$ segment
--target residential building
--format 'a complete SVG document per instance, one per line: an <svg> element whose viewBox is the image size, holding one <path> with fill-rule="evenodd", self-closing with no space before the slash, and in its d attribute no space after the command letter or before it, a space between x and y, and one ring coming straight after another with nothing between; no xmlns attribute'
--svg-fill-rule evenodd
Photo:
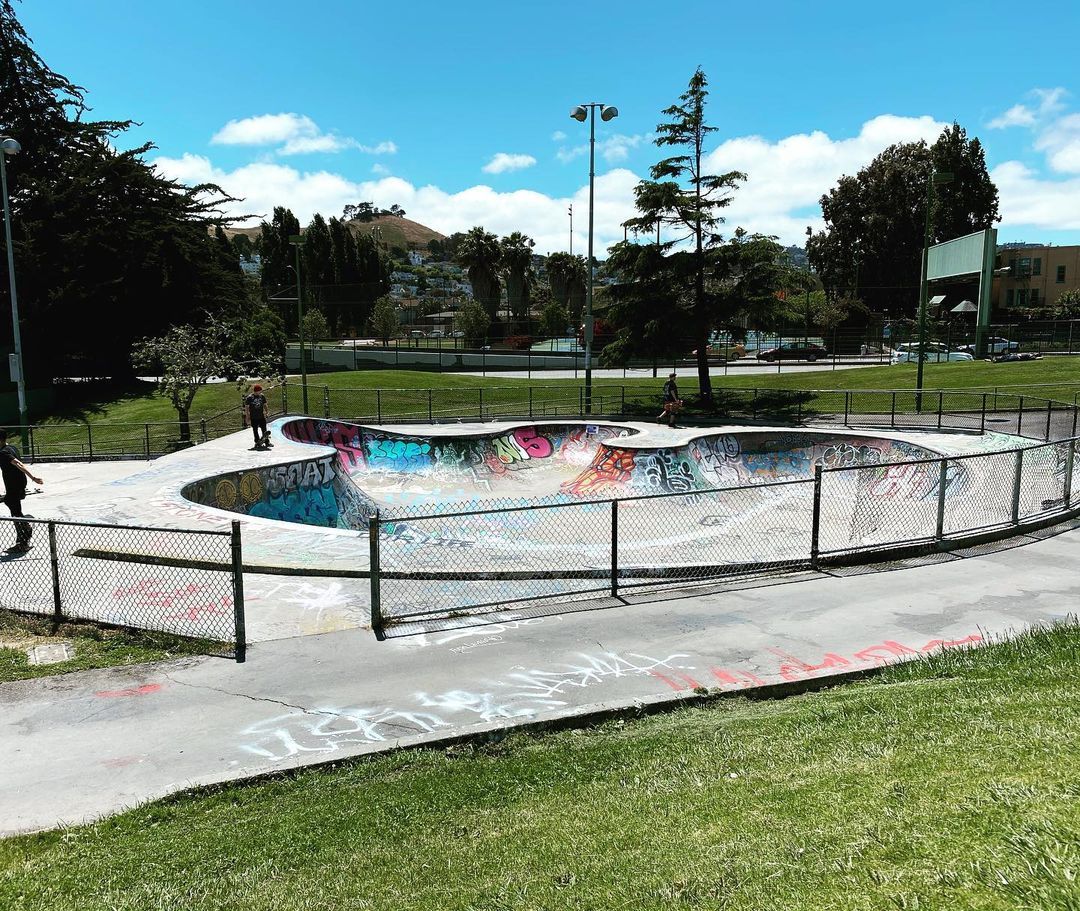
<svg viewBox="0 0 1080 911"><path fill-rule="evenodd" d="M1023 244L999 245L992 296L995 313L1005 316L1011 312L1022 311L1053 305L1061 294L1067 291L1080 289L1080 245L1066 246L1054 246Z"/></svg>

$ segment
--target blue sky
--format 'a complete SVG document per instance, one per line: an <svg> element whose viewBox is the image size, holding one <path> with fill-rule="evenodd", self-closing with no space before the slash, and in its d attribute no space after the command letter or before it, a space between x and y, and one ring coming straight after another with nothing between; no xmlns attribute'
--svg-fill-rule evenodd
<svg viewBox="0 0 1080 911"><path fill-rule="evenodd" d="M274 204L290 205L304 221L315 211L337 215L346 202L400 203L410 216L445 232L480 224L502 234L519 228L537 239L538 252L567 248L567 204L575 207L575 251L584 251L587 198L587 126L568 119L571 105L592 99L618 105L620 118L598 126L597 232L601 245L622 236L618 223L632 213L632 187L660 154L650 139L661 109L675 100L698 64L710 78L713 168L745 170L750 178L731 207L729 221L800 243L806 226L821 224L816 200L841 174L855 171L891 142L933 136L953 118L982 139L1003 199L1000 239L1080 243L1080 73L1075 56L1080 3L1051 0L1026 13L1014 4L797 2L652 4L624 2L454 3L279 2L33 0L15 8L45 62L87 89L94 116L139 120L128 142L154 141L160 170L184 181L214 180L247 201L235 211L267 213Z"/></svg>

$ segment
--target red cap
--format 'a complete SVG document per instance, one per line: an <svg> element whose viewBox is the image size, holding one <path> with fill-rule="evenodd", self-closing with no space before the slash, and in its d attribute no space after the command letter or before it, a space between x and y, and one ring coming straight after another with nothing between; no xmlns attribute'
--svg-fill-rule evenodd
<svg viewBox="0 0 1080 911"><path fill-rule="evenodd" d="M262 385L258 384L253 385L253 391L256 392L261 392L263 389Z"/></svg>

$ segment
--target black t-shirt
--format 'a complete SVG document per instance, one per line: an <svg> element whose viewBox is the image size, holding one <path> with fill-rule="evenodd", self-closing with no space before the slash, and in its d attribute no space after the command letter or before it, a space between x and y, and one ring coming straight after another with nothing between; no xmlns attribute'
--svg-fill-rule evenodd
<svg viewBox="0 0 1080 911"><path fill-rule="evenodd" d="M253 393L246 396L245 403L250 411L250 415L253 420L259 420L265 417L267 402L266 397L260 393Z"/></svg>
<svg viewBox="0 0 1080 911"><path fill-rule="evenodd" d="M7 496L21 497L25 495L27 480L25 474L13 464L20 457L18 452L12 445L5 445L0 450L0 471Z"/></svg>
<svg viewBox="0 0 1080 911"><path fill-rule="evenodd" d="M670 379L664 383L663 394L664 401L676 401L678 398L678 389L675 381Z"/></svg>

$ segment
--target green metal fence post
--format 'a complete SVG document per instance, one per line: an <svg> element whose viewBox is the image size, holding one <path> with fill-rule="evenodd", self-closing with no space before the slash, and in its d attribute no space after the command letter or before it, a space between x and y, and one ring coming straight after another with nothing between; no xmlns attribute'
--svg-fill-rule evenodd
<svg viewBox="0 0 1080 911"><path fill-rule="evenodd" d="M429 423L433 423L432 389L429 388L427 391L428 395L428 415Z"/></svg>
<svg viewBox="0 0 1080 911"><path fill-rule="evenodd" d="M479 420L483 422L483 388L479 386L478 390L479 412Z"/></svg>
<svg viewBox="0 0 1080 911"><path fill-rule="evenodd" d="M849 419L851 400L851 391L845 391L844 408L844 418L843 423L846 427L849 423Z"/></svg>
<svg viewBox="0 0 1080 911"><path fill-rule="evenodd" d="M584 387L579 387L579 403L578 416L584 416L585 412L584 391Z"/></svg>
<svg viewBox="0 0 1080 911"><path fill-rule="evenodd" d="M58 621L63 620L58 554L56 539L56 528L55 523L51 519L48 523L48 535L50 554L50 562L54 607L54 618Z"/></svg>
<svg viewBox="0 0 1080 911"><path fill-rule="evenodd" d="M987 393L984 392L982 395L981 412L980 433L985 433L987 402Z"/></svg>
<svg viewBox="0 0 1080 911"><path fill-rule="evenodd" d="M93 461L93 451L92 428L91 424L87 423L88 449L88 461Z"/></svg>
<svg viewBox="0 0 1080 911"><path fill-rule="evenodd" d="M382 421L381 394L381 390L376 388L377 414L377 423L381 423Z"/></svg>
<svg viewBox="0 0 1080 911"><path fill-rule="evenodd" d="M239 520L233 520L231 524L230 545L233 591L235 654L236 663L243 663L246 659L246 625L243 578L243 569L242 548L240 524Z"/></svg>
<svg viewBox="0 0 1080 911"><path fill-rule="evenodd" d="M282 402L282 414L289 414L288 405L288 401L287 382L283 381L281 386Z"/></svg>
<svg viewBox="0 0 1080 911"><path fill-rule="evenodd" d="M620 417L625 417L626 413L626 389L625 385L620 386L621 392L621 402Z"/></svg>
<svg viewBox="0 0 1080 911"><path fill-rule="evenodd" d="M810 551L810 565L812 569L817 570L819 565L820 526L821 522L821 499L823 466L819 464L814 467L812 524Z"/></svg>
<svg viewBox="0 0 1080 911"><path fill-rule="evenodd" d="M205 444L208 440L206 418L200 420L200 429L201 441Z"/></svg>
<svg viewBox="0 0 1080 911"><path fill-rule="evenodd" d="M614 598L618 596L618 500L611 500L611 537L610 541L611 553L611 596Z"/></svg>
<svg viewBox="0 0 1080 911"><path fill-rule="evenodd" d="M150 451L150 436L149 425L147 422L144 426L145 434L144 446L146 459L149 461L151 456Z"/></svg>
<svg viewBox="0 0 1080 911"><path fill-rule="evenodd" d="M533 416L533 387L530 385L528 388L528 394L529 416L531 420Z"/></svg>
<svg viewBox="0 0 1080 911"><path fill-rule="evenodd" d="M1021 394L1019 397L1019 404L1017 422L1017 435L1022 435L1022 424L1024 409L1024 398Z"/></svg>
<svg viewBox="0 0 1080 911"><path fill-rule="evenodd" d="M1047 404L1047 409L1045 433L1044 440L1049 443L1051 437L1052 411L1053 405L1053 401L1048 399Z"/></svg>
<svg viewBox="0 0 1080 911"><path fill-rule="evenodd" d="M369 518L369 557L370 595L371 605L370 612L372 629L378 639L382 639L383 620L381 602L379 531L380 525L379 510Z"/></svg>
<svg viewBox="0 0 1080 911"><path fill-rule="evenodd" d="M944 535L944 525L946 501L947 477L947 459L942 459L940 463L938 486L937 519L936 524L935 541L942 542Z"/></svg>
<svg viewBox="0 0 1080 911"><path fill-rule="evenodd" d="M324 418L328 420L331 416L330 401L330 388L327 384L323 389Z"/></svg>
<svg viewBox="0 0 1080 911"><path fill-rule="evenodd" d="M1023 461L1024 449L1018 449L1015 454L1014 482L1012 496L1012 522L1014 525L1019 524L1020 514L1020 502L1023 467Z"/></svg>
<svg viewBox="0 0 1080 911"><path fill-rule="evenodd" d="M894 390L891 395L890 427L891 428L895 429L896 400L897 393Z"/></svg>
<svg viewBox="0 0 1080 911"><path fill-rule="evenodd" d="M939 431L942 427L943 399L943 391L939 391L938 402L937 424L937 428Z"/></svg>

